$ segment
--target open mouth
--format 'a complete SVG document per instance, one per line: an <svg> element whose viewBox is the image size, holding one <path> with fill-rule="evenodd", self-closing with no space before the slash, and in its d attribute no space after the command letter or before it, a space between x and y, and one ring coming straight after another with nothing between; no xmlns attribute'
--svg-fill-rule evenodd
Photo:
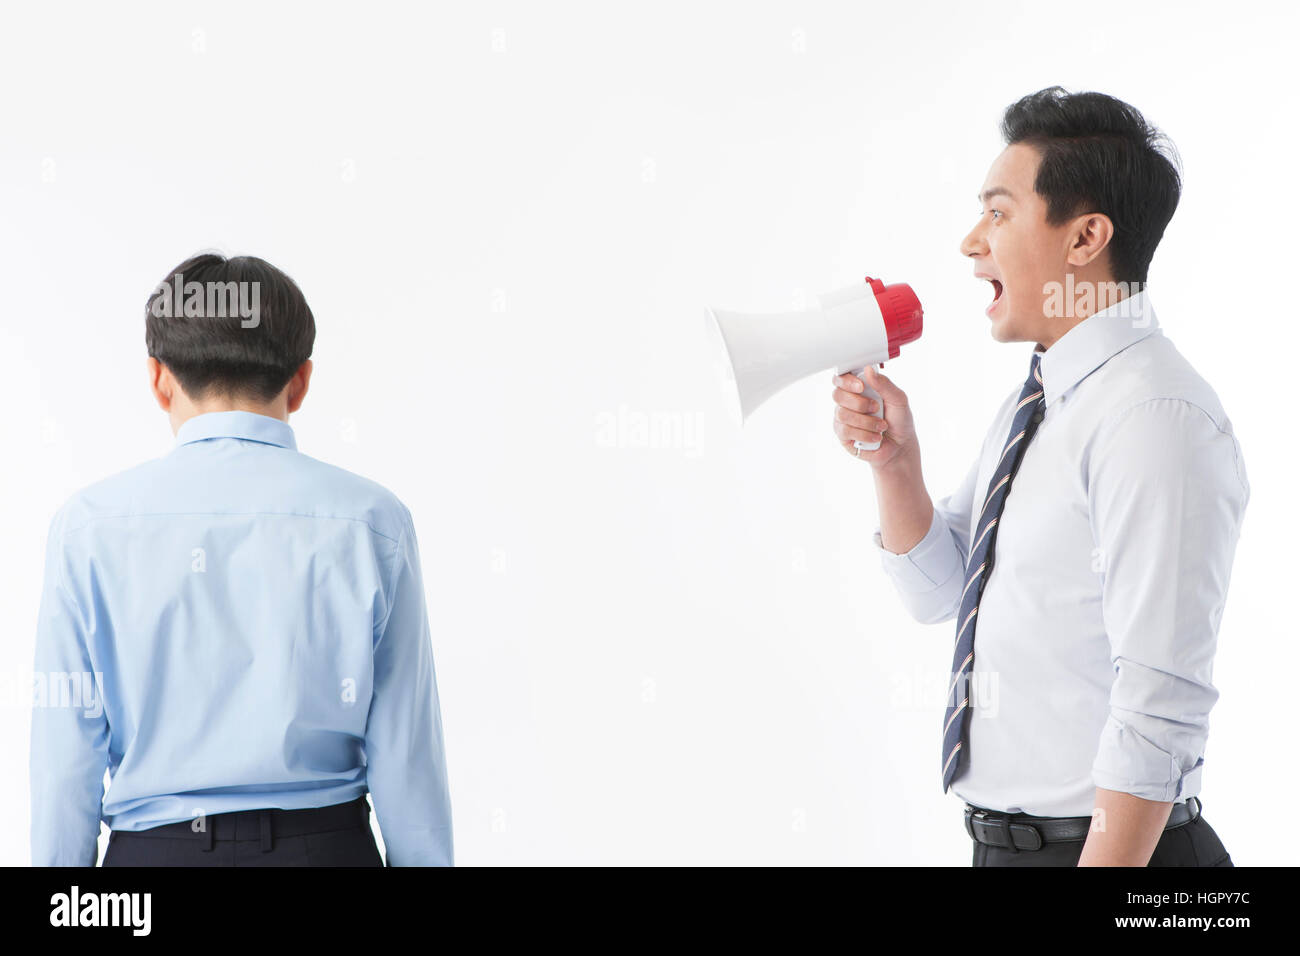
<svg viewBox="0 0 1300 956"><path fill-rule="evenodd" d="M996 303L1001 297L1003 291L1003 287L1000 281L995 279L991 279L989 280L993 287L994 291L994 297L991 304Z"/></svg>

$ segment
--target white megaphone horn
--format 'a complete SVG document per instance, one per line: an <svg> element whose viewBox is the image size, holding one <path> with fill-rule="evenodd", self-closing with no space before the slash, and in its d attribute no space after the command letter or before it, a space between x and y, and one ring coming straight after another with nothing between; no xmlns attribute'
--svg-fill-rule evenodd
<svg viewBox="0 0 1300 956"><path fill-rule="evenodd" d="M766 314L750 314L707 309L722 339L731 368L739 404L739 417L742 423L762 403L795 380L834 367L840 375L851 370L865 383L863 394L879 402L881 397L869 386L863 374L868 366L899 357L900 346L921 337L923 312L918 299L908 284L887 284L868 276L864 282L819 297L819 310ZM880 444L857 441L854 447L874 451Z"/></svg>

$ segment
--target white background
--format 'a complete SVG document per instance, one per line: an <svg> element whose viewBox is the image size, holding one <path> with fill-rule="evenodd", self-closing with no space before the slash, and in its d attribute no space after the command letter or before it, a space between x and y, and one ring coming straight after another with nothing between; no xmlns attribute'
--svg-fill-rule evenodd
<svg viewBox="0 0 1300 956"><path fill-rule="evenodd" d="M792 386L737 430L726 416L721 368L705 334L704 303L754 311L790 309L869 273L912 284L926 306L926 333L886 369L914 405L931 496L946 496L974 458L999 400L1022 378L1029 344L996 344L982 312L990 294L957 247L979 212L975 194L998 151L1001 109L1048 84L1109 92L1133 103L1175 140L1184 161L1185 195L1151 268L1151 294L1165 332L1219 393L1243 448L1252 492L1222 625L1203 789L1206 814L1238 864L1292 864L1295 849L1273 819L1300 782L1289 736L1296 696L1294 417L1285 390L1296 356L1295 257L1295 6L1273 3L695 4L278 4L24 5L0 29L3 321L0 326L4 531L0 562L5 767L0 863L26 864L28 725L22 681L29 680L45 533L54 510L78 488L171 448L171 430L146 390L143 309L148 293L173 265L202 248L266 257L300 282L319 322L312 393L293 423L301 450L386 483L413 509L423 553L453 799L458 864L970 864L958 798L940 793L941 701L922 695L949 666L953 623L924 627L906 617L866 540L877 520L871 474L833 439L829 372Z"/></svg>

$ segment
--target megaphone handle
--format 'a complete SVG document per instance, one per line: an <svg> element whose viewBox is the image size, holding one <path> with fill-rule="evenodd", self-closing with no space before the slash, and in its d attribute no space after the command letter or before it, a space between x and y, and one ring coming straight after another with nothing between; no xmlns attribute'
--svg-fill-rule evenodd
<svg viewBox="0 0 1300 956"><path fill-rule="evenodd" d="M864 386L863 390L860 394L879 403L878 414L883 412L883 403L878 393L868 385L864 373L866 368L854 373L862 382ZM854 444L856 449L869 451L876 450L880 447L880 440L871 443L855 440Z"/></svg>

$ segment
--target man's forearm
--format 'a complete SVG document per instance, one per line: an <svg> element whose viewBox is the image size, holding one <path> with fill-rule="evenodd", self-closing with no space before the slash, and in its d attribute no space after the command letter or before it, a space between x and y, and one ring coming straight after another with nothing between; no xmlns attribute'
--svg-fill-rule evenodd
<svg viewBox="0 0 1300 956"><path fill-rule="evenodd" d="M933 505L922 476L920 459L918 455L895 461L882 469L873 469L880 520L881 545L889 551L898 554L906 553L920 543L930 528L933 518Z"/></svg>
<svg viewBox="0 0 1300 956"><path fill-rule="evenodd" d="M1085 842L1078 866L1147 866L1170 815L1172 802L1150 801L1124 792L1096 788L1094 824Z"/></svg>

